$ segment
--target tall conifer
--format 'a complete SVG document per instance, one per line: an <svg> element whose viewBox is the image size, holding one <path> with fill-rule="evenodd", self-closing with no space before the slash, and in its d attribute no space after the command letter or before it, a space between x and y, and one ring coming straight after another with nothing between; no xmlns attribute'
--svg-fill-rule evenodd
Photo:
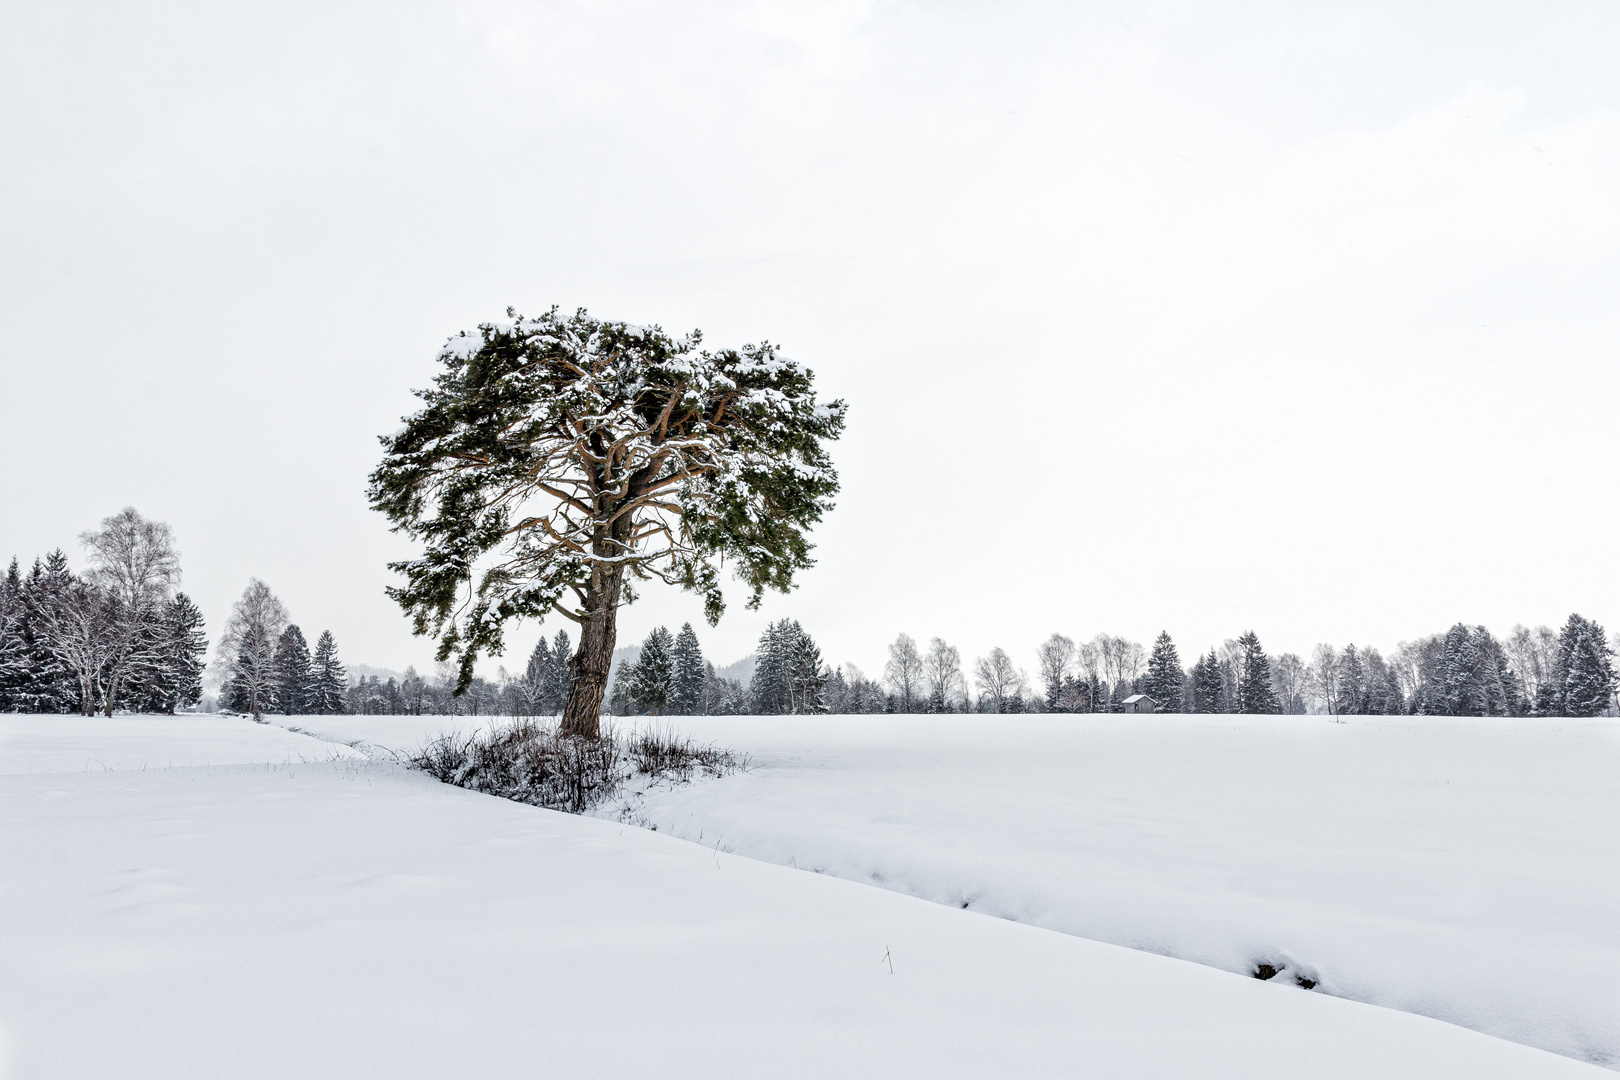
<svg viewBox="0 0 1620 1080"><path fill-rule="evenodd" d="M629 695L636 705L646 713L657 715L667 712L674 692L675 669L673 653L673 638L665 627L657 627L644 640L640 655L630 676Z"/></svg>
<svg viewBox="0 0 1620 1080"><path fill-rule="evenodd" d="M295 624L286 626L278 638L275 651L275 700L277 709L288 715L305 715L312 711L314 688L311 657L307 642L299 627Z"/></svg>
<svg viewBox="0 0 1620 1080"><path fill-rule="evenodd" d="M1238 686L1239 711L1249 714L1274 714L1279 712L1279 706L1272 680L1270 662L1262 648L1256 633L1252 629L1237 639L1241 649L1241 669Z"/></svg>
<svg viewBox="0 0 1620 1080"><path fill-rule="evenodd" d="M1606 641L1606 636L1602 626L1573 613L1559 634L1555 675L1558 711L1562 716L1587 717L1599 715L1614 703L1615 679L1611 658L1613 654Z"/></svg>
<svg viewBox="0 0 1620 1080"><path fill-rule="evenodd" d="M1156 640L1147 664L1145 691L1154 700L1161 711L1178 713L1181 709L1184 675L1176 648L1168 633L1162 631Z"/></svg>
<svg viewBox="0 0 1620 1080"><path fill-rule="evenodd" d="M323 631L318 639L312 658L313 692L310 712L327 716L345 712L345 697L348 686L347 674L343 664L338 660L335 640L330 631Z"/></svg>
<svg viewBox="0 0 1620 1080"><path fill-rule="evenodd" d="M705 675L705 662L698 639L691 624L687 621L675 639L673 649L674 672L671 711L679 715L696 715L702 712Z"/></svg>

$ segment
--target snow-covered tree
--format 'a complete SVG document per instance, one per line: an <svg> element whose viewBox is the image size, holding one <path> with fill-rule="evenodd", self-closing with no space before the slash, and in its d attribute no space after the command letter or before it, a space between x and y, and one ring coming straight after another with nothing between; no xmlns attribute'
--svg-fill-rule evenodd
<svg viewBox="0 0 1620 1080"><path fill-rule="evenodd" d="M1157 704L1162 711L1176 712L1181 709L1185 677L1175 645L1166 631L1161 631L1154 645L1146 667L1145 691Z"/></svg>
<svg viewBox="0 0 1620 1080"><path fill-rule="evenodd" d="M1306 672L1307 682L1314 700L1328 715L1335 715L1340 703L1340 676L1342 665L1341 655L1336 647L1328 643L1318 643L1312 653L1312 658Z"/></svg>
<svg viewBox="0 0 1620 1080"><path fill-rule="evenodd" d="M348 678L344 665L339 661L334 637L330 631L323 631L317 640L311 660L312 690L310 701L310 712L317 715L335 715L345 711L345 695L348 688ZM407 669L408 678L415 678L415 669ZM420 690L422 681L416 678Z"/></svg>
<svg viewBox="0 0 1620 1080"><path fill-rule="evenodd" d="M276 643L289 621L285 608L266 584L256 578L251 579L242 596L236 601L219 645L219 655L225 675L224 682L232 708L251 713L256 719L275 707L275 692L278 680L275 659Z"/></svg>
<svg viewBox="0 0 1620 1080"><path fill-rule="evenodd" d="M962 670L959 650L938 637L933 637L923 658L924 680L928 696L926 709L933 713L949 712L963 707L966 699L966 684Z"/></svg>
<svg viewBox="0 0 1620 1080"><path fill-rule="evenodd" d="M1208 654L1200 657L1194 666L1191 676L1191 705L1193 713L1210 714L1221 712L1223 683L1220 660L1213 649Z"/></svg>
<svg viewBox="0 0 1620 1080"><path fill-rule="evenodd" d="M750 591L749 606L757 606L766 588L787 591L796 573L812 564L807 532L830 509L839 484L825 446L842 433L846 410L843 402L817 403L811 374L766 343L710 352L697 334L675 339L659 329L598 320L582 311L564 318L555 309L538 318L518 317L452 338L438 357L444 369L400 432L383 440L387 455L371 476L371 504L426 547L423 557L391 564L407 581L390 593L413 618L417 633L438 637L440 658L459 657L459 688L469 684L478 654L499 651L506 622L558 612L581 626L562 730L595 738L615 642L618 607L634 598L630 580L661 580L701 594L711 624L724 612L719 568L727 560Z"/></svg>
<svg viewBox="0 0 1620 1080"><path fill-rule="evenodd" d="M1242 666L1239 680L1238 693L1239 711L1249 714L1274 714L1280 711L1273 684L1270 662L1263 649L1255 632L1251 630L1239 637L1238 641L1242 649Z"/></svg>
<svg viewBox="0 0 1620 1080"><path fill-rule="evenodd" d="M1281 711L1287 714L1302 714L1307 711L1305 699L1306 681L1306 666L1301 657L1293 653L1283 653L1276 657L1272 666L1273 682Z"/></svg>
<svg viewBox="0 0 1620 1080"><path fill-rule="evenodd" d="M1557 712L1561 715L1576 717L1598 716L1614 704L1615 676L1612 664L1613 652L1607 644L1605 631L1600 625L1577 614L1572 614L1558 635L1558 651L1554 675L1557 691Z"/></svg>
<svg viewBox="0 0 1620 1080"><path fill-rule="evenodd" d="M1333 712L1339 715L1366 715L1370 704L1368 691L1366 667L1356 646L1352 643L1348 645L1340 656L1336 703Z"/></svg>
<svg viewBox="0 0 1620 1080"><path fill-rule="evenodd" d="M539 715L544 712L543 705L551 675L553 660L550 644L542 634L530 656L524 674L518 684L527 712L531 715Z"/></svg>
<svg viewBox="0 0 1620 1080"><path fill-rule="evenodd" d="M784 628L787 645L787 676L790 695L790 711L796 714L818 714L827 712L824 680L827 674L823 667L820 649L813 639L795 619Z"/></svg>
<svg viewBox="0 0 1620 1080"><path fill-rule="evenodd" d="M1075 656L1075 644L1072 639L1060 634L1054 633L1037 648L1038 668L1044 689L1046 710L1050 712L1060 711L1061 699Z"/></svg>
<svg viewBox="0 0 1620 1080"><path fill-rule="evenodd" d="M658 627L651 631L643 643L639 657L629 675L628 693L631 699L640 710L649 714L658 715L668 711L675 687L674 640L665 627Z"/></svg>
<svg viewBox="0 0 1620 1080"><path fill-rule="evenodd" d="M274 657L276 672L275 698L280 711L288 715L303 715L314 711L315 683L310 652L307 641L300 628L294 624L286 627L278 637Z"/></svg>
<svg viewBox="0 0 1620 1080"><path fill-rule="evenodd" d="M42 560L36 559L27 577L21 584L25 615L24 636L28 653L28 671L15 696L23 711L38 713L60 713L95 708L94 703L84 707L79 681L51 648L47 615L52 606L72 585L76 579L68 567L67 558L60 549L55 549Z"/></svg>
<svg viewBox="0 0 1620 1080"><path fill-rule="evenodd" d="M549 678L542 698L543 710L547 715L561 715L567 700L570 683L570 661L572 650L569 635L565 629L559 629L553 639L551 651L552 661Z"/></svg>
<svg viewBox="0 0 1620 1080"><path fill-rule="evenodd" d="M924 690L924 665L915 640L902 632L889 647L889 657L884 670L884 677L891 691L896 697L899 711L907 713L915 712L922 702Z"/></svg>
<svg viewBox="0 0 1620 1080"><path fill-rule="evenodd" d="M1558 634L1548 627L1539 625L1533 629L1517 624L1502 645L1519 680L1521 697L1532 706L1552 694L1559 649Z"/></svg>
<svg viewBox="0 0 1620 1080"><path fill-rule="evenodd" d="M14 556L4 579L0 581L0 712L21 711L30 668L30 661L27 634L27 615L18 562Z"/></svg>
<svg viewBox="0 0 1620 1080"><path fill-rule="evenodd" d="M201 696L207 641L202 613L185 593L178 593L167 606L158 627L159 647L154 652L155 660L132 671L123 696L128 706L146 712L170 713L196 704Z"/></svg>
<svg viewBox="0 0 1620 1080"><path fill-rule="evenodd" d="M776 715L788 713L791 707L791 697L788 678L788 645L779 623L774 622L766 625L756 648L753 672L750 680L749 693L753 712L759 715Z"/></svg>
<svg viewBox="0 0 1620 1080"><path fill-rule="evenodd" d="M1023 695L1027 687L1027 676L1013 662L1003 649L995 646L988 655L975 661L975 679L979 686L981 711L1000 713L1023 711Z"/></svg>
<svg viewBox="0 0 1620 1080"><path fill-rule="evenodd" d="M79 713L92 716L106 698L106 680L112 665L121 627L117 595L69 574L65 582L55 585L39 606L37 617L37 632L46 649L63 671L76 682Z"/></svg>
<svg viewBox="0 0 1620 1080"><path fill-rule="evenodd" d="M706 665L697 636L691 625L688 621L676 637L673 645L674 679L670 710L677 715L697 715L703 713L703 695L706 676Z"/></svg>
<svg viewBox="0 0 1620 1080"><path fill-rule="evenodd" d="M166 524L146 519L131 506L102 521L100 529L85 532L80 539L86 548L89 565L85 580L107 595L105 632L110 635L105 660L103 710L110 718L126 684L140 679L145 672L162 663L167 638L162 625L174 587L180 580L179 554L175 549L172 531Z"/></svg>

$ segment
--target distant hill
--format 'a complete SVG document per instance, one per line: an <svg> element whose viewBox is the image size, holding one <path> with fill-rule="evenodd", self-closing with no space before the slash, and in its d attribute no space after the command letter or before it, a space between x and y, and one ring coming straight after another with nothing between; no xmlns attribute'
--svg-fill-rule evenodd
<svg viewBox="0 0 1620 1080"><path fill-rule="evenodd" d="M716 674L722 677L736 680L746 687L750 684L755 666L756 658L755 654L751 653L727 666L716 668Z"/></svg>

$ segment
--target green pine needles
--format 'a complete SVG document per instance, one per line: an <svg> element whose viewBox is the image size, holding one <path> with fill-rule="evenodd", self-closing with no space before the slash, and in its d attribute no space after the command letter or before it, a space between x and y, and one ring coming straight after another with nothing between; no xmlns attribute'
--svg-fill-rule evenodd
<svg viewBox="0 0 1620 1080"><path fill-rule="evenodd" d="M633 580L656 580L701 594L711 625L725 610L719 571L728 562L757 607L766 588L787 591L796 572L812 565L807 532L831 507L839 484L826 447L842 433L847 406L841 401L817 404L812 372L779 355L769 343L712 351L702 349L700 332L676 339L659 329L593 319L582 309L566 319L555 308L536 319L507 312L511 324L490 324L452 338L438 356L444 369L400 432L382 439L386 456L370 478L369 501L400 530L424 545L422 557L390 564L406 581L388 592L412 618L415 632L439 640L439 659L460 659L460 688L469 684L478 655L501 653L506 623L556 613L581 624L562 724L566 733L595 737L616 633L616 608L634 599Z"/></svg>

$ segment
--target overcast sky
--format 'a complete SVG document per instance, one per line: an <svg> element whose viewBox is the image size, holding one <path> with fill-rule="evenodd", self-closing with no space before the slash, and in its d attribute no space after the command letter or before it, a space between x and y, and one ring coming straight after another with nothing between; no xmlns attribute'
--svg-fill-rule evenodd
<svg viewBox="0 0 1620 1080"><path fill-rule="evenodd" d="M60 544L82 565L76 535L127 504L172 525L213 638L250 575L269 582L310 637L331 628L347 661L402 668L432 655L387 598L385 562L412 552L364 502L366 477L448 336L492 317L560 305L736 344L769 337L850 405L838 508L815 533L819 563L792 593L703 628L696 598L652 587L620 619L621 644L690 618L716 662L747 654L767 618L797 617L837 661L877 671L896 632L947 638L970 659L1000 644L1033 672L1035 645L1048 634L1174 635L1185 658L1252 627L1272 652L1353 641L1385 648L1455 623L1558 623L1572 611L1620 624L1614 558L1620 398L1620 7L1610 4L764 4L82 3L12 0L0 10L0 549L28 560ZM506 663L518 667L539 629L515 633Z"/></svg>

